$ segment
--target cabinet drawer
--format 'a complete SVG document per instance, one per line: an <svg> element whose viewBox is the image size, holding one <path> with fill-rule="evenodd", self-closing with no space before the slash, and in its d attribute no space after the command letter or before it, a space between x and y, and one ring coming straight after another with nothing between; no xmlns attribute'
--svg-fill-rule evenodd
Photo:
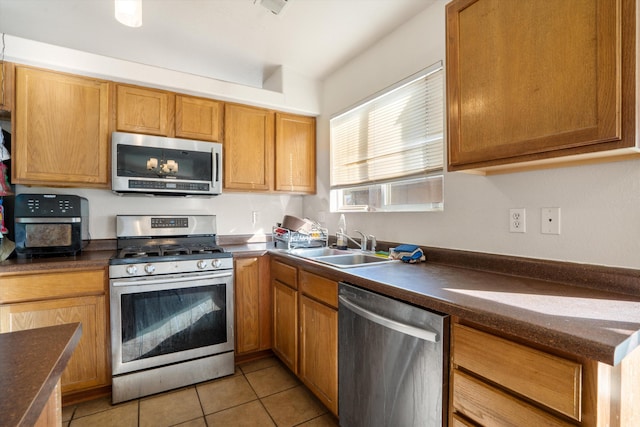
<svg viewBox="0 0 640 427"><path fill-rule="evenodd" d="M334 308L338 308L338 282L301 270L299 275L300 289L303 293Z"/></svg>
<svg viewBox="0 0 640 427"><path fill-rule="evenodd" d="M278 261L273 261L272 266L272 277L277 280L295 289L299 288L298 287L297 282L297 271L296 267L291 266Z"/></svg>
<svg viewBox="0 0 640 427"><path fill-rule="evenodd" d="M475 425L469 423L457 415L455 414L451 416L451 420L450 425L453 427L475 427Z"/></svg>
<svg viewBox="0 0 640 427"><path fill-rule="evenodd" d="M56 298L93 294L101 294L105 292L106 276L106 270L93 270L91 271L77 271L56 273L31 274L2 277L0 287L0 304Z"/></svg>
<svg viewBox="0 0 640 427"><path fill-rule="evenodd" d="M453 330L453 363L517 393L579 421L581 417L582 373L582 365L556 356L552 355L464 326L455 324Z"/></svg>
<svg viewBox="0 0 640 427"><path fill-rule="evenodd" d="M507 426L568 427L573 425L557 418L514 397L459 371L455 370L453 377L453 401L454 411L462 414L477 423L484 426Z"/></svg>

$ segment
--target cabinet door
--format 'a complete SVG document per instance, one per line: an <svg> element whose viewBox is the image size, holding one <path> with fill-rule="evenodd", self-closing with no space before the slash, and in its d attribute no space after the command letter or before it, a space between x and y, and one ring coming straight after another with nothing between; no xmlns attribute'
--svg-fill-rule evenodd
<svg viewBox="0 0 640 427"><path fill-rule="evenodd" d="M301 379L320 400L336 415L338 410L338 355L337 351L338 343L338 314L336 310L302 295L300 299L300 364L299 375Z"/></svg>
<svg viewBox="0 0 640 427"><path fill-rule="evenodd" d="M315 118L281 113L276 113L275 162L275 191L315 194L316 190L316 139Z"/></svg>
<svg viewBox="0 0 640 427"><path fill-rule="evenodd" d="M84 296L86 297L66 298L35 302L19 303L0 306L0 333L9 332L75 322L80 322L82 326L82 336L61 378L62 384L62 392L67 393L110 384L110 375L108 361L108 353L105 300L105 296Z"/></svg>
<svg viewBox="0 0 640 427"><path fill-rule="evenodd" d="M180 95L176 95L175 107L176 111L175 136L179 138L183 138L216 142L221 141L222 131L223 106L222 102L206 99Z"/></svg>
<svg viewBox="0 0 640 427"><path fill-rule="evenodd" d="M295 290L281 283L277 280L273 280L273 351L289 368L294 373L298 374L298 332L297 334L298 322L297 312L298 304L298 292Z"/></svg>
<svg viewBox="0 0 640 427"><path fill-rule="evenodd" d="M633 1L621 0L621 7L614 7L608 0L547 2L528 0L514 2L497 0L456 0L447 5L447 75L449 170L456 170L552 158L634 146L635 83L632 77L636 51L629 43L633 43Z"/></svg>
<svg viewBox="0 0 640 427"><path fill-rule="evenodd" d="M13 106L14 84L14 75L15 67L13 63L2 61L0 64L0 110L12 112Z"/></svg>
<svg viewBox="0 0 640 427"><path fill-rule="evenodd" d="M54 185L82 187L108 187L109 143L109 82L20 66L16 68L16 111L13 167L14 183L32 185Z"/></svg>
<svg viewBox="0 0 640 427"><path fill-rule="evenodd" d="M169 92L133 86L117 85L116 127L118 131L174 137L175 96Z"/></svg>
<svg viewBox="0 0 640 427"><path fill-rule="evenodd" d="M274 113L263 109L233 104L225 104L224 169L224 188L231 190L269 191L273 189L273 156L274 134Z"/></svg>
<svg viewBox="0 0 640 427"><path fill-rule="evenodd" d="M265 257L253 257L249 258L235 258L235 312L236 326L235 330L236 344L236 352L238 355L269 349L271 345L271 296L269 280L265 271L267 266Z"/></svg>

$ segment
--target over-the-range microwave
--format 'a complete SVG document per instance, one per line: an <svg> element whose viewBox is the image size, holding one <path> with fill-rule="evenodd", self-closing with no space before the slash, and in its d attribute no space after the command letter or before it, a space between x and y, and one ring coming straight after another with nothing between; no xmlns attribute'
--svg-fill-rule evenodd
<svg viewBox="0 0 640 427"><path fill-rule="evenodd" d="M118 194L139 193L154 195L166 195L187 196L191 195L212 196L222 193L222 144L218 143L120 132L112 132L112 190Z"/></svg>

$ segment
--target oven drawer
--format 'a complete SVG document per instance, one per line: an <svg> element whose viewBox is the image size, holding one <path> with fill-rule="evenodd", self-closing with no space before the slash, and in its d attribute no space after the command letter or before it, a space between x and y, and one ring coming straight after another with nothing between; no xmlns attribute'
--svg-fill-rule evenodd
<svg viewBox="0 0 640 427"><path fill-rule="evenodd" d="M106 269L99 270L77 271L21 274L10 276L3 276L0 282L0 304L66 297L82 295L104 294L106 284Z"/></svg>

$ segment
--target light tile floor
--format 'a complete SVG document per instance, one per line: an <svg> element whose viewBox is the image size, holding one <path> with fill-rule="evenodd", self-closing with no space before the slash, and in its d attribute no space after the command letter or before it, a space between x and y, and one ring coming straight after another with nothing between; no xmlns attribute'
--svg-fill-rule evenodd
<svg viewBox="0 0 640 427"><path fill-rule="evenodd" d="M104 427L108 426L127 427L167 427L171 426L192 427L202 427L223 426L334 427L338 425L337 420L275 357L238 365L234 375L112 406L109 397L63 407L63 427Z"/></svg>

